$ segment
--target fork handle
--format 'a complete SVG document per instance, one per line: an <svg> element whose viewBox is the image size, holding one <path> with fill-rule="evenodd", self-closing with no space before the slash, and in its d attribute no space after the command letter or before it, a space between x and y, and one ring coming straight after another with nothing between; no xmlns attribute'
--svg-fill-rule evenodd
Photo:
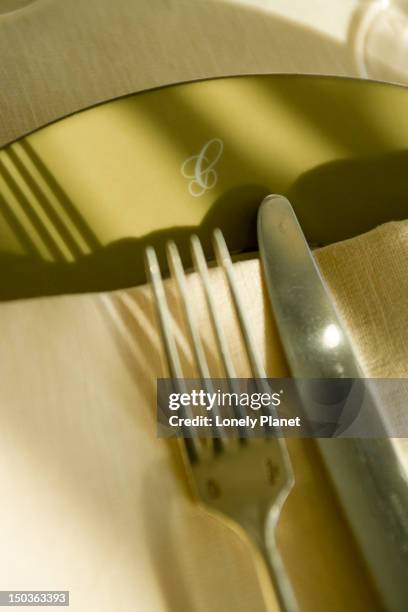
<svg viewBox="0 0 408 612"><path fill-rule="evenodd" d="M278 602L281 612L299 612L299 608L297 602L294 592L275 541L275 540L267 542L265 537L260 540L257 539L256 544L273 586L276 598Z"/></svg>

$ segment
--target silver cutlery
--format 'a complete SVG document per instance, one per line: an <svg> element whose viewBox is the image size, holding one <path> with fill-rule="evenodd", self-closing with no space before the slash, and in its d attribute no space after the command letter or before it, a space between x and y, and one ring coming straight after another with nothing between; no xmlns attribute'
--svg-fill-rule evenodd
<svg viewBox="0 0 408 612"><path fill-rule="evenodd" d="M292 375L297 379L313 378L354 380L365 387L364 392L370 399L370 409L360 425L360 432L369 427L379 433L375 437L354 437L346 439L318 439L317 442L355 536L387 609L393 612L404 612L408 607L408 483L381 415L381 409L362 371L346 329L337 311L290 203L283 196L271 195L264 200L258 214L258 239L261 258L274 316Z"/></svg>
<svg viewBox="0 0 408 612"><path fill-rule="evenodd" d="M210 511L218 514L236 527L241 527L256 547L268 570L277 600L283 612L296 612L298 608L291 584L280 556L275 538L275 531L282 507L293 485L293 474L285 442L282 438L268 436L265 430L265 437L226 437L222 431L217 431L212 439L199 438L196 431L191 428L184 431L185 436L181 443L188 476L199 501ZM182 393L186 390L179 356L174 337L173 326L156 252L151 246L146 251L147 274L152 286L162 339L170 375L178 392ZM244 340L253 376L260 388L266 388L266 375L254 340L235 277L233 264L221 230L215 230L213 237L214 250L218 264L224 271ZM179 292L196 363L203 385L211 385L210 372L194 314L194 305L188 291L185 272L175 242L168 242L167 247L168 264ZM226 377L234 381L235 372L217 309L217 299L213 291L206 261L201 244L197 236L191 236L191 250L195 268L201 280L221 359ZM265 590L265 600L269 596Z"/></svg>

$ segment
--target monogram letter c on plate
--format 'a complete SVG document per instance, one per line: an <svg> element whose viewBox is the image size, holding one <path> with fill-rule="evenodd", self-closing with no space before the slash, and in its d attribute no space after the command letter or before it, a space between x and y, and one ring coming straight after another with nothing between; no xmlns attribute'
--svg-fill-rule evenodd
<svg viewBox="0 0 408 612"><path fill-rule="evenodd" d="M181 164L181 172L184 177L189 179L188 186L189 193L194 197L198 197L214 187L218 180L218 176L215 167L222 155L224 146L223 141L218 138L213 138L204 145L198 154L189 157Z"/></svg>

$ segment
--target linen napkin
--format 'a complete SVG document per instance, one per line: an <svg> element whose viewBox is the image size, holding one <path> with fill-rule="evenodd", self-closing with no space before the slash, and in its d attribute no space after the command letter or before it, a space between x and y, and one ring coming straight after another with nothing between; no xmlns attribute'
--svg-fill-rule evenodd
<svg viewBox="0 0 408 612"><path fill-rule="evenodd" d="M149 286L110 293L54 297L1 304L2 338L0 344L0 480L2 484L0 512L0 590L70 589L70 605L72 612L131 612L185 612L260 612L265 610L251 548L221 521L202 510L189 493L177 443L156 438L155 407L155 380L166 372ZM289 444L297 483L284 508L277 537L303 612L380 610L374 590L340 509L313 441L290 439ZM367 234L317 251L315 255L353 338L367 375L408 377L408 327L405 314L408 291L408 222L390 223ZM241 291L266 368L270 376L284 375L287 371L268 303L257 258L235 264ZM222 272L213 268L211 275L219 301L220 312L239 376L246 376L249 372ZM188 279L214 374L220 370L199 280L193 273ZM166 283L185 375L192 373L192 358L172 281Z"/></svg>

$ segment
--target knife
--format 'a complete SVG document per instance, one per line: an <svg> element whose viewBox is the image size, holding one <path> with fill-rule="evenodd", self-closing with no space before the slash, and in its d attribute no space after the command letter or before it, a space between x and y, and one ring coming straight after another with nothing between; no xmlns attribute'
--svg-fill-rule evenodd
<svg viewBox="0 0 408 612"><path fill-rule="evenodd" d="M270 195L263 201L258 214L258 238L260 254L271 306L292 376L296 379L336 379L344 385L340 406L344 406L350 390L347 383L365 386L365 392L370 398L370 416L373 420L376 437L351 437L340 439L317 438L317 443L353 532L373 577L386 609L395 612L406 610L408 595L407 569L408 565L408 484L378 406L365 379L351 340L341 319L307 242L291 205L284 196ZM301 383L298 388L301 403L306 405L310 396L310 386Z"/></svg>

